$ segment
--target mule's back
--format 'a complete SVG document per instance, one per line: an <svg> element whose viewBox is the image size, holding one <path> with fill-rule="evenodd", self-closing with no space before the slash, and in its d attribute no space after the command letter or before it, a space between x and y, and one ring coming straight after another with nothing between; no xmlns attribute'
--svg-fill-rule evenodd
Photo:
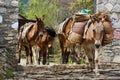
<svg viewBox="0 0 120 80"><path fill-rule="evenodd" d="M64 25L68 22L69 18L66 18L64 21L57 26L57 34L63 34L63 32L65 28L66 25Z"/></svg>
<svg viewBox="0 0 120 80"><path fill-rule="evenodd" d="M81 22L86 21L90 19L90 15L88 14L74 14L73 17L74 21L77 22Z"/></svg>
<svg viewBox="0 0 120 80"><path fill-rule="evenodd" d="M28 22L30 23L27 23L20 27L20 29L19 34L18 32L19 38L17 38L23 40L26 39L27 34L33 26L35 24L32 22Z"/></svg>
<svg viewBox="0 0 120 80"><path fill-rule="evenodd" d="M82 43L84 31L85 28L88 20L89 20L90 16L86 14L76 14L74 15L73 16L74 24L72 26L70 31L69 36L68 38L71 43L80 43L78 44Z"/></svg>

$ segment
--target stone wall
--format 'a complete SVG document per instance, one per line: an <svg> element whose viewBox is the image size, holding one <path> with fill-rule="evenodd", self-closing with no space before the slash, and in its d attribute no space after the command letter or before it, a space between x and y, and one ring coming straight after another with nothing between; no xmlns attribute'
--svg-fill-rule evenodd
<svg viewBox="0 0 120 80"><path fill-rule="evenodd" d="M16 27L17 27L18 22L17 24L18 8L18 1L16 0L0 0L0 78L7 74L7 72L11 72L11 71L15 70L15 66L17 65L16 60L16 54L15 56L17 49L16 51L17 47L16 49L17 45L16 46L17 42L17 30L13 29Z"/></svg>
<svg viewBox="0 0 120 80"><path fill-rule="evenodd" d="M97 0L96 3L96 12L109 12L111 16L111 18L112 24L115 30L114 31L114 39L112 43L108 45L106 45L103 49L102 55L103 53L102 58L101 60L105 62L115 62L120 63L120 0Z"/></svg>

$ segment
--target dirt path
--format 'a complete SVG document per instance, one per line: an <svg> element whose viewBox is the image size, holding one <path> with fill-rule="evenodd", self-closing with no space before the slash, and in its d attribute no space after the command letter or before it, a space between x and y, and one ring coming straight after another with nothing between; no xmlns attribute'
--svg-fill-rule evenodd
<svg viewBox="0 0 120 80"><path fill-rule="evenodd" d="M93 72L89 72L84 68L86 68L85 65L66 65L56 64L50 63L50 65L28 65L26 66L24 62L24 59L23 61L18 67L18 71L14 72L14 77L10 79L5 79L8 80L100 80L100 79L104 80L108 79L106 80L120 80L120 66L115 66L117 67L116 69L112 67L112 66L107 69L101 69L99 70L101 75L97 77L95 75ZM114 69L111 69L112 68Z"/></svg>

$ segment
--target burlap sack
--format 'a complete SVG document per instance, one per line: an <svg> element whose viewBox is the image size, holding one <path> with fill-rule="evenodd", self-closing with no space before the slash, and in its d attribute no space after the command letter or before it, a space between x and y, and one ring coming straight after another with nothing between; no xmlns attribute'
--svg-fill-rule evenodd
<svg viewBox="0 0 120 80"><path fill-rule="evenodd" d="M83 35L85 26L86 24L86 22L75 22L72 28L72 32L75 32L81 35Z"/></svg>
<svg viewBox="0 0 120 80"><path fill-rule="evenodd" d="M74 32L71 32L68 37L68 40L72 43L82 43L83 37L82 39L82 35L79 34Z"/></svg>
<svg viewBox="0 0 120 80"><path fill-rule="evenodd" d="M111 34L105 34L103 38L102 45L103 46L104 46L112 42L114 36L112 32Z"/></svg>
<svg viewBox="0 0 120 80"><path fill-rule="evenodd" d="M106 21L106 22L103 23L104 28L105 32L105 36L104 34L103 39L102 45L104 46L112 42L112 41L114 37L114 33L113 32L114 30L111 24L111 23Z"/></svg>
<svg viewBox="0 0 120 80"><path fill-rule="evenodd" d="M105 21L104 23L103 21L104 31L105 29L105 34L109 34L109 33L113 32L113 28L111 23L107 21Z"/></svg>
<svg viewBox="0 0 120 80"><path fill-rule="evenodd" d="M73 18L75 21L75 22L79 22L86 21L90 19L90 15L86 14L75 14L74 13Z"/></svg>

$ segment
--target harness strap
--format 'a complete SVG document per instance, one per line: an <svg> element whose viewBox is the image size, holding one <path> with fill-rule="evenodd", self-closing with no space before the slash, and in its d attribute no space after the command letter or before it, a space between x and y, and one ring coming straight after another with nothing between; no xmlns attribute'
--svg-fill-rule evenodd
<svg viewBox="0 0 120 80"><path fill-rule="evenodd" d="M86 37L86 33L90 25L91 21L92 20L88 20L88 21L85 26L83 37L84 40Z"/></svg>

